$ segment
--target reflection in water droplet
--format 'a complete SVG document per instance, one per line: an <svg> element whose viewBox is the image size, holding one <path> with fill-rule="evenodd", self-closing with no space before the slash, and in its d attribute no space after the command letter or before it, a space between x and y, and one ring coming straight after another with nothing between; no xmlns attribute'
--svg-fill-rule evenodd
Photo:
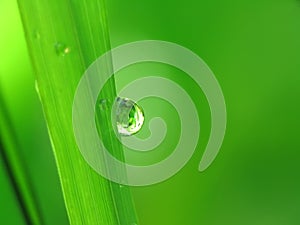
<svg viewBox="0 0 300 225"><path fill-rule="evenodd" d="M133 101L127 98L124 98L118 97L116 101L116 118L118 133L124 136L128 136L132 135L136 133L141 129L144 122L144 113L141 107L139 106Z"/></svg>
<svg viewBox="0 0 300 225"><path fill-rule="evenodd" d="M65 44L60 42L58 42L54 45L56 53L58 56L64 56L70 52L70 48Z"/></svg>

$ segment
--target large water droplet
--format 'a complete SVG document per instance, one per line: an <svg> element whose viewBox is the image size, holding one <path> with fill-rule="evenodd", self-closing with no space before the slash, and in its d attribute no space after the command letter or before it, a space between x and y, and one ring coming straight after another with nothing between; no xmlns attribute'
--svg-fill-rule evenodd
<svg viewBox="0 0 300 225"><path fill-rule="evenodd" d="M141 107L138 105L133 101L127 98L124 98L118 97L116 101L116 118L118 133L124 136L128 136L132 135L136 133L141 129L144 122L144 113Z"/></svg>
<svg viewBox="0 0 300 225"><path fill-rule="evenodd" d="M54 47L55 47L56 54L59 56L64 56L70 52L70 47L69 47L65 44L60 42L56 42L58 43L55 43Z"/></svg>

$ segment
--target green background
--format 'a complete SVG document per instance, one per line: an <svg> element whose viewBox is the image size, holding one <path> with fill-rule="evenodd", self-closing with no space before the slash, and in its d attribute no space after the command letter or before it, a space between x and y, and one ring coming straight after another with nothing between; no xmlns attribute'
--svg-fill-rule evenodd
<svg viewBox="0 0 300 225"><path fill-rule="evenodd" d="M147 187L136 187L132 188L137 211L141 225L253 225L298 225L300 221L300 181L299 177L300 165L299 119L300 111L299 101L300 91L300 2L295 0L215 1L184 1L134 0L128 1L112 0L107 2L109 27L112 47L129 42L147 39L158 39L177 43L190 49L203 58L213 71L221 86L226 100L228 119L226 135L220 153L212 165L204 173L199 173L197 168L209 136L210 122L209 109L203 93L195 87L194 83L178 71L158 65L144 67L144 71L160 71L160 75L174 80L186 89L196 103L201 123L201 135L198 147L191 161L176 175L165 182ZM20 18L16 2L7 0L0 0L0 87L2 92L21 146L20 153L27 165L47 224L68 224L54 160L49 141L41 107L34 86L34 75L30 64ZM150 156L144 161L158 160L176 144L178 115L174 111L171 106L159 99L147 99L140 102L145 111L145 115L152 116L158 114L166 118L170 134L163 147L157 150L158 154ZM0 224L24 224L23 218L12 190L2 161L0 161ZM137 78L142 77L142 69L138 67L123 72L127 75L116 79L118 89ZM139 135L144 137L150 134L146 123Z"/></svg>

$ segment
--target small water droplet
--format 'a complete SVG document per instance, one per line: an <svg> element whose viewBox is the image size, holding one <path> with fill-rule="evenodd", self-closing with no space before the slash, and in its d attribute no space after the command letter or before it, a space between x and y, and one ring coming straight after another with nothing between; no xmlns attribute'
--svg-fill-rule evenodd
<svg viewBox="0 0 300 225"><path fill-rule="evenodd" d="M69 48L66 44L59 42L58 42L54 45L56 53L59 56L64 56L69 53L70 53L70 46Z"/></svg>
<svg viewBox="0 0 300 225"><path fill-rule="evenodd" d="M40 34L38 30L34 30L33 35L34 38L36 39L40 39Z"/></svg>
<svg viewBox="0 0 300 225"><path fill-rule="evenodd" d="M100 99L99 102L99 108L104 111L105 109L106 111L109 107L109 103L111 102L107 99Z"/></svg>
<svg viewBox="0 0 300 225"><path fill-rule="evenodd" d="M118 133L124 136L128 136L132 135L136 133L141 129L144 122L144 113L141 107L138 105L133 101L131 99L118 97L116 101L116 118Z"/></svg>

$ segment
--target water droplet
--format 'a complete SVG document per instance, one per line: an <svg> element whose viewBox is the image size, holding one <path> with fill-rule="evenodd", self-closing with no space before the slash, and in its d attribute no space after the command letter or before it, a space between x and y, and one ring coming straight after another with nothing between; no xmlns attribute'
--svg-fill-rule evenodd
<svg viewBox="0 0 300 225"><path fill-rule="evenodd" d="M64 56L70 52L70 46L69 48L66 44L59 42L58 42L54 45L56 53L59 56Z"/></svg>
<svg viewBox="0 0 300 225"><path fill-rule="evenodd" d="M106 111L109 107L109 103L111 102L107 99L100 99L99 102L99 108L104 111L105 109Z"/></svg>
<svg viewBox="0 0 300 225"><path fill-rule="evenodd" d="M38 30L34 30L33 35L34 38L36 39L40 39L40 34Z"/></svg>
<svg viewBox="0 0 300 225"><path fill-rule="evenodd" d="M127 98L124 98L118 97L116 101L116 118L118 133L124 136L128 136L132 135L136 133L141 129L144 122L144 113L141 107L138 105L133 101Z"/></svg>

